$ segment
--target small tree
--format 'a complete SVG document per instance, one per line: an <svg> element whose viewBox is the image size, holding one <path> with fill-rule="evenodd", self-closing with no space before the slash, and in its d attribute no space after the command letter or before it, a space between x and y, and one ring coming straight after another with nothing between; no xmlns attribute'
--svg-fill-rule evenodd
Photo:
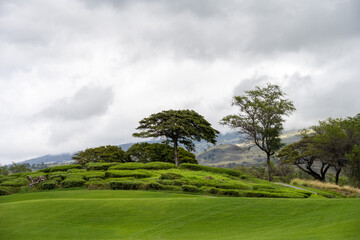
<svg viewBox="0 0 360 240"><path fill-rule="evenodd" d="M108 145L109 146L102 146L94 148L89 148L83 151L80 151L73 156L72 159L76 160L77 163L80 164L84 165L89 162L123 162L125 161L124 156L125 158L125 151L123 151L121 147Z"/></svg>
<svg viewBox="0 0 360 240"><path fill-rule="evenodd" d="M13 162L8 169L11 173L17 173L26 172L30 172L32 171L30 165L27 163L15 163Z"/></svg>
<svg viewBox="0 0 360 240"><path fill-rule="evenodd" d="M216 142L216 137L219 132L210 126L212 125L204 119L205 118L192 110L167 110L149 116L149 117L142 119L139 123L140 125L135 129L141 131L132 135L136 137L148 138L150 137L157 138L159 137L164 138L164 143L172 143L174 151L174 160L176 165L179 166L178 145L183 144L188 151L195 151L195 146L193 141L199 141L203 140L215 144Z"/></svg>
<svg viewBox="0 0 360 240"><path fill-rule="evenodd" d="M284 97L284 93L281 91L280 86L269 84L265 88L256 87L255 90L245 91L246 94L242 96L235 96L232 105L236 105L241 109L238 115L229 115L223 118L220 122L221 124L230 126L231 128L236 129L239 133L244 134L251 141L263 151L267 154L267 164L268 180L271 181L271 166L270 164L271 158L283 145L279 136L283 130L284 116L287 116L293 112L295 108L292 102Z"/></svg>

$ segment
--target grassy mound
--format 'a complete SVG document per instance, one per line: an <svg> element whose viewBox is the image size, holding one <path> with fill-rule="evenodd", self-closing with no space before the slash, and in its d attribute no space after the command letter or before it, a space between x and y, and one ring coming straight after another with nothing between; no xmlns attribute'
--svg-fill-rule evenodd
<svg viewBox="0 0 360 240"><path fill-rule="evenodd" d="M0 186L0 195L5 195L13 192L22 191L30 191L80 187L90 189L136 190L152 190L178 192L185 192L195 194L200 194L224 196L247 197L290 198L306 198L312 196L311 192L291 188L263 181L249 176L239 171L227 169L203 166L195 164L182 164L179 168L170 163L156 162L149 163L92 163L83 168L79 165L67 165L49 168L37 172L14 174L1 179ZM28 187L29 181L26 177L28 174L34 178L41 176L46 176L47 180L39 184L34 188Z"/></svg>
<svg viewBox="0 0 360 240"><path fill-rule="evenodd" d="M336 239L358 239L360 228L359 199L269 199L214 197L146 191L97 191L74 190L70 191L51 191L12 195L0 197L0 233L1 239L123 239L143 240L150 239L178 240L189 239L205 240L220 239L287 239L324 239L329 240Z"/></svg>

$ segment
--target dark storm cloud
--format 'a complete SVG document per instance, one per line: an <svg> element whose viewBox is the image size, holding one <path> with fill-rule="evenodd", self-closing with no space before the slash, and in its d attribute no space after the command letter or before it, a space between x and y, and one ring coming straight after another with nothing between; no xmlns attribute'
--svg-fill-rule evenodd
<svg viewBox="0 0 360 240"><path fill-rule="evenodd" d="M51 106L44 110L41 114L47 117L52 118L67 120L79 120L88 119L95 116L100 116L106 113L107 110L113 101L114 94L111 88L105 88L91 87L87 86L80 89L70 98L64 98L54 102Z"/></svg>

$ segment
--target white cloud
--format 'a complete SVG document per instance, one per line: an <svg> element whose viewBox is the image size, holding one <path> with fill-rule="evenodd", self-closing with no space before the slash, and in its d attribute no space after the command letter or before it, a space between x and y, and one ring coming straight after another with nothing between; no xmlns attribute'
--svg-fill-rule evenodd
<svg viewBox="0 0 360 240"><path fill-rule="evenodd" d="M0 2L0 115L2 139L0 139L0 163L8 163L42 155L74 151L88 147L109 144L119 144L134 140L131 136L140 119L160 110L188 108L196 110L220 130L227 131L224 127L219 126L218 121L225 115L235 111L231 106L231 97L263 81L278 83L293 101L298 110L287 122L287 128L305 127L327 117L350 116L356 114L360 102L357 97L360 55L359 1L286 1L278 0L264 1L236 0L167 1L163 0L149 1L95 1L16 0Z"/></svg>

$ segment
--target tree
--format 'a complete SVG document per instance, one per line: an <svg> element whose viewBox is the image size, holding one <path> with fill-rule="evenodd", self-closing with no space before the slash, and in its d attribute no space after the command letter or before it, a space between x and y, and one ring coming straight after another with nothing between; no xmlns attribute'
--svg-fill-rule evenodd
<svg viewBox="0 0 360 240"><path fill-rule="evenodd" d="M313 137L303 133L303 138L297 142L288 145L284 147L278 152L277 156L279 159L281 164L285 165L289 164L297 166L300 170L308 174L316 179L316 180L325 181L326 174L331 166L326 160L313 146ZM320 166L318 170L316 169Z"/></svg>
<svg viewBox="0 0 360 240"><path fill-rule="evenodd" d="M8 166L4 165L6 166L0 166L0 175L6 176L9 175L10 172L9 171Z"/></svg>
<svg viewBox="0 0 360 240"><path fill-rule="evenodd" d="M351 153L346 156L348 160L348 165L346 169L348 171L346 171L350 182L356 187L360 187L360 146L356 145L355 145Z"/></svg>
<svg viewBox="0 0 360 240"><path fill-rule="evenodd" d="M21 163L23 164L17 163L12 163L8 169L11 173L17 173L26 172L30 172L32 171L29 164L27 163Z"/></svg>
<svg viewBox="0 0 360 240"><path fill-rule="evenodd" d="M211 127L210 123L204 119L205 118L192 110L167 110L155 114L151 114L149 117L142 119L139 123L140 125L135 129L141 131L132 135L135 137L149 138L150 137L157 138L159 137L164 139L164 143L173 143L174 161L177 166L179 166L178 144L183 144L188 151L195 151L195 146L193 141L199 141L204 140L213 144L215 144L218 131Z"/></svg>
<svg viewBox="0 0 360 240"><path fill-rule="evenodd" d="M158 143L154 143L152 144L144 142L145 143L137 143L131 146L126 152L126 157L128 161L141 162L169 162L174 163L174 152L171 146L166 144ZM193 163L197 164L196 158L194 154L185 150L181 147L178 148L179 163Z"/></svg>
<svg viewBox="0 0 360 240"><path fill-rule="evenodd" d="M123 151L121 147L108 145L106 146L102 146L94 148L89 148L83 151L80 151L73 156L72 159L76 160L77 163L80 164L84 165L89 162L124 162L125 160L125 151Z"/></svg>
<svg viewBox="0 0 360 240"><path fill-rule="evenodd" d="M285 94L281 91L280 87L276 85L268 84L265 88L256 87L255 90L245 91L245 95L234 97L232 105L238 106L240 110L239 114L235 115L229 115L223 118L220 122L221 124L229 126L245 136L263 151L267 154L267 164L268 180L271 181L271 166L270 164L271 158L283 145L279 136L283 130L284 117L289 115L296 110L292 102L284 97Z"/></svg>

